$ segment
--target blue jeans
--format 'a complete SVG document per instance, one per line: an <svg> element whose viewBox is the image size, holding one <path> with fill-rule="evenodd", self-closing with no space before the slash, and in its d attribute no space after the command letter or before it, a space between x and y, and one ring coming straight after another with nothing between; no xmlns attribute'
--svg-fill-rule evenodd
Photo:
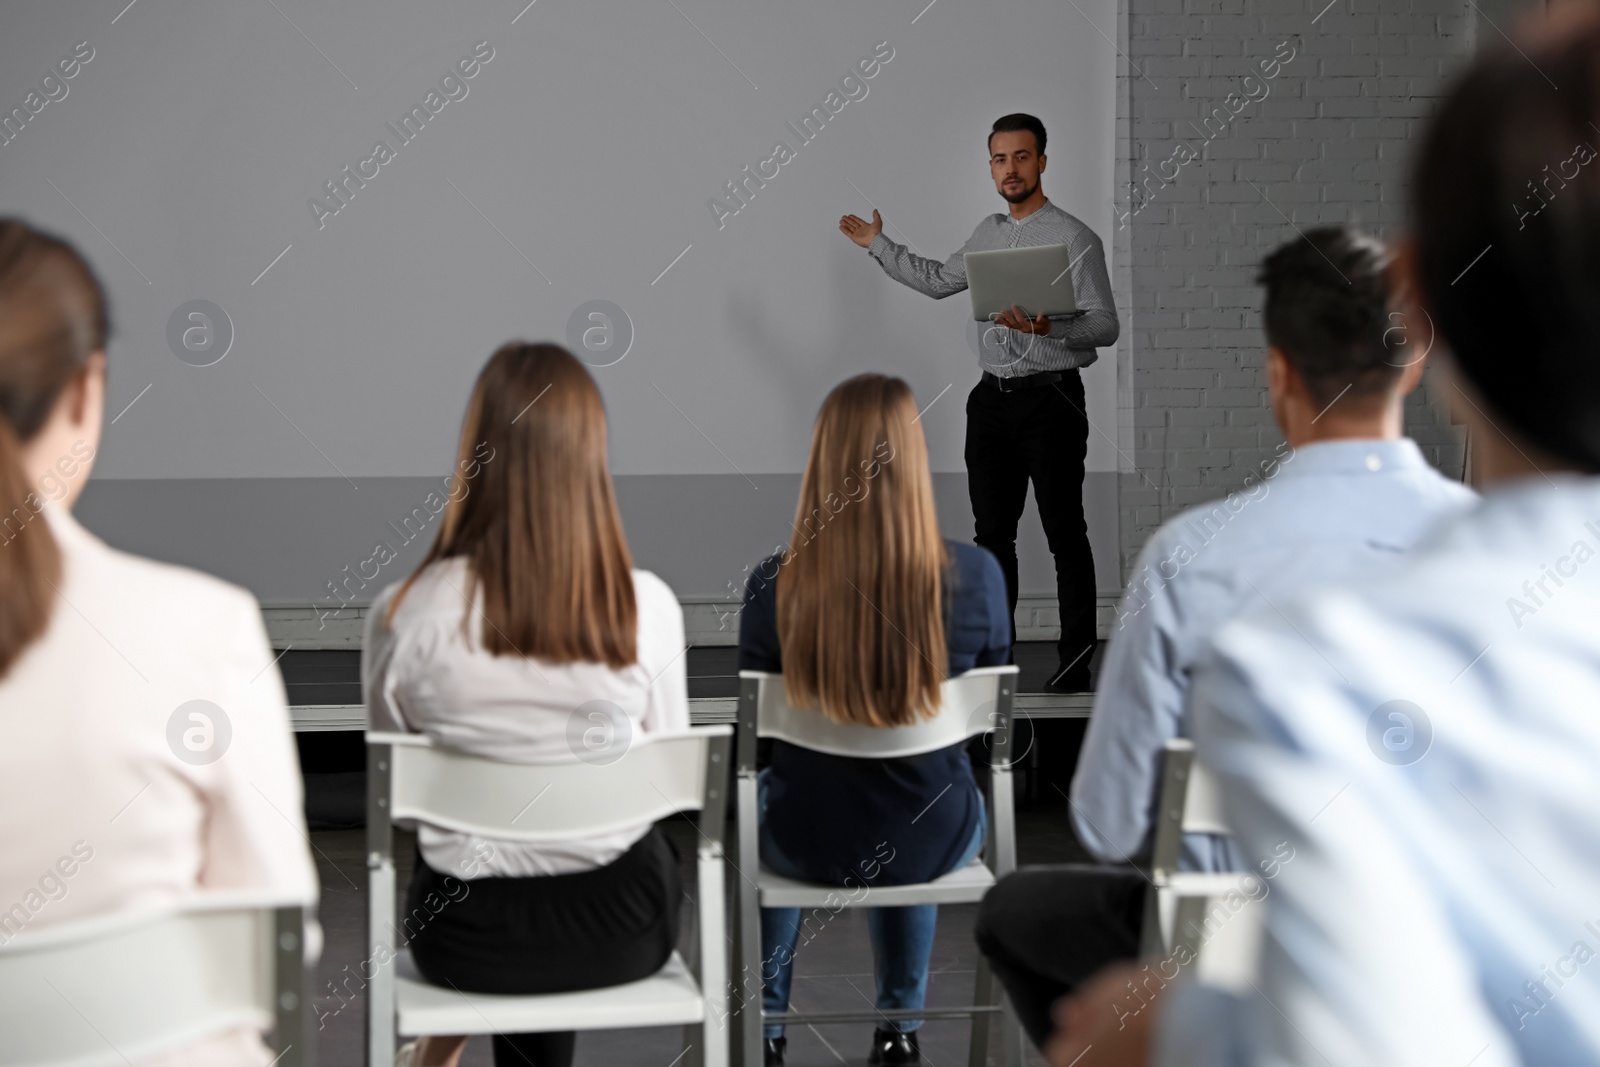
<svg viewBox="0 0 1600 1067"><path fill-rule="evenodd" d="M867 908L869 934L873 950L876 985L876 1007L881 1010L914 1010L923 1007L937 919L937 905ZM764 908L760 909L762 949L763 1009L770 1014L788 1011L796 945L802 923L800 908ZM779 850L761 822L759 848L764 865L779 876L808 880ZM966 851L950 870L966 867L979 852L986 836L986 814L980 792L978 799L980 819ZM758 807L764 817L767 801L767 772L758 774ZM897 1020L884 1027L910 1033L922 1025L923 1020ZM783 1024L766 1024L763 1031L767 1038L778 1038L785 1032ZM823 922L833 913L822 909Z"/></svg>

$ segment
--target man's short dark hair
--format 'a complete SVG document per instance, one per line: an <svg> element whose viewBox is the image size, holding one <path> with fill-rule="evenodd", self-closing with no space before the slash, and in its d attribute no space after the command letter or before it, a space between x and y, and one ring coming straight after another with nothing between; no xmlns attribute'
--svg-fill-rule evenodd
<svg viewBox="0 0 1600 1067"><path fill-rule="evenodd" d="M1551 188L1538 169L1554 175L1569 158L1580 168L1594 159L1593 123L1600 123L1600 100L1591 91L1559 92L1556 87L1600 83L1600 16L1591 11L1582 17L1529 23L1507 44L1481 54L1437 107L1416 150L1407 200L1415 241L1418 296L1428 307L1456 370L1475 389L1493 426L1580 470L1600 473L1600 326L1595 295L1600 288L1600 193L1592 171Z"/></svg>
<svg viewBox="0 0 1600 1067"><path fill-rule="evenodd" d="M1374 398L1389 391L1407 362L1402 344L1387 344L1389 293L1386 271L1389 258L1385 246L1375 238L1345 227L1320 227L1278 247L1263 260L1256 281L1266 288L1263 321L1268 343L1283 352L1319 405L1329 405L1343 394L1353 398Z"/></svg>
<svg viewBox="0 0 1600 1067"><path fill-rule="evenodd" d="M1044 124L1037 117L1023 113L1013 113L997 119L993 125L988 141L991 148L993 135L1002 132L1026 131L1032 133L1036 141L1037 155L1044 156L1047 138Z"/></svg>

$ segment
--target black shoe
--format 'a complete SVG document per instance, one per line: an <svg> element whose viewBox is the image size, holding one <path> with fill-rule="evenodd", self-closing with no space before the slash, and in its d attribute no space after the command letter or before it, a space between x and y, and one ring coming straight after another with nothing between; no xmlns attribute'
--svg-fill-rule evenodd
<svg viewBox="0 0 1600 1067"><path fill-rule="evenodd" d="M763 1057L764 1067L783 1067L786 1044L786 1037L764 1038L764 1052Z"/></svg>
<svg viewBox="0 0 1600 1067"><path fill-rule="evenodd" d="M916 1032L903 1033L895 1030L875 1029L872 1045L869 1052L868 1063L874 1065L882 1064L887 1065L921 1063L920 1049Z"/></svg>
<svg viewBox="0 0 1600 1067"><path fill-rule="evenodd" d="M1089 668L1085 661L1072 666L1062 665L1058 669L1044 685L1044 690L1049 693L1064 694L1087 693L1092 691Z"/></svg>

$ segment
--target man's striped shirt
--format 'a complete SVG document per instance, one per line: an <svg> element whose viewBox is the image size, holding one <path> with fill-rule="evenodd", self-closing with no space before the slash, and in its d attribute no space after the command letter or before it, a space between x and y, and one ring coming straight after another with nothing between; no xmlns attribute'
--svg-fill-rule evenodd
<svg viewBox="0 0 1600 1067"><path fill-rule="evenodd" d="M978 359L983 368L1002 378L1085 367L1097 358L1096 348L1112 346L1120 332L1101 241L1087 225L1047 200L1042 207L1019 221L1002 212L982 219L968 241L943 263L916 254L880 233L867 249L890 277L937 300L968 289L964 257L965 252L1058 244L1067 246L1077 307L1085 314L1072 318L1053 318L1049 335L1030 335L995 325L978 329L991 331Z"/></svg>

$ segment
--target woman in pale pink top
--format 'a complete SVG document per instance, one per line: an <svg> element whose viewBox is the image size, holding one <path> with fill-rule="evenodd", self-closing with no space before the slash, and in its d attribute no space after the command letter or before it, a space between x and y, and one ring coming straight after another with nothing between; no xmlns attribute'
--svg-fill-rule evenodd
<svg viewBox="0 0 1600 1067"><path fill-rule="evenodd" d="M69 512L89 475L100 437L105 389L106 304L92 270L70 246L14 220L0 218L0 737L0 944L43 928L212 890L253 890L315 902L318 887L305 836L301 784L283 689L254 599L245 591L206 575L116 552L83 528ZM258 1033L236 1029L142 1058L136 1067L256 1067L272 1060Z"/></svg>

